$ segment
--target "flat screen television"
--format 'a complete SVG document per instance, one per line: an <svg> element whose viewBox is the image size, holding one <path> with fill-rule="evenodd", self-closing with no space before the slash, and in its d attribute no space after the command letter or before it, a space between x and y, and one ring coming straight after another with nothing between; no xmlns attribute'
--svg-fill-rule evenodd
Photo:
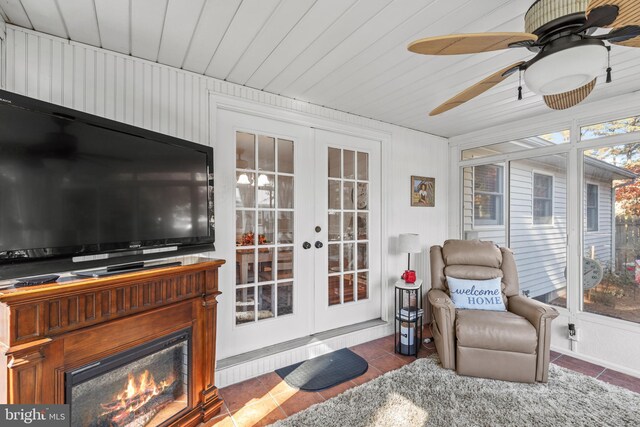
<svg viewBox="0 0 640 427"><path fill-rule="evenodd" d="M214 237L213 218L213 150L209 147L0 90L0 279L94 267L118 263L213 250Z"/></svg>

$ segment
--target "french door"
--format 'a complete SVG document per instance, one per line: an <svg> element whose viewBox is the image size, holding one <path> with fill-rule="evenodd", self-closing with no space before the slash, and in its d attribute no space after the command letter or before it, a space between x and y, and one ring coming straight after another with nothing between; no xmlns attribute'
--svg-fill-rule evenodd
<svg viewBox="0 0 640 427"><path fill-rule="evenodd" d="M220 306L219 332L226 349L220 348L222 358L342 326L380 317L380 254L379 239L370 239L380 230L379 205L379 142L371 141L221 109L218 114L216 158L217 248L228 264L221 276L223 296Z"/></svg>
<svg viewBox="0 0 640 427"><path fill-rule="evenodd" d="M380 317L381 308L380 295L380 166L380 148L378 143L366 139L316 129L315 133L316 183L316 223L324 225L318 235L324 243L315 254L315 332L332 329Z"/></svg>

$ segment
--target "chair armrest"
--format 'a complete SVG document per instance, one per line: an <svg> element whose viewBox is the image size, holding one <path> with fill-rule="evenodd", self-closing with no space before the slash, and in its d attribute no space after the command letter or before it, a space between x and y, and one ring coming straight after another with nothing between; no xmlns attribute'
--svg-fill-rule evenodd
<svg viewBox="0 0 640 427"><path fill-rule="evenodd" d="M536 329L539 334L541 327L544 320L553 320L560 314L553 307L533 299L521 295L517 295L508 298L508 311L523 317L529 321Z"/></svg>
<svg viewBox="0 0 640 427"><path fill-rule="evenodd" d="M548 382L548 369L550 358L551 323L559 314L553 307L535 300L519 295L508 298L508 310L513 313L525 318L533 325L536 330L538 340L537 347L536 381L543 382Z"/></svg>
<svg viewBox="0 0 640 427"><path fill-rule="evenodd" d="M437 350L443 367L449 369L455 369L455 321L456 313L454 304L448 295L443 291L439 289L431 289L428 293L428 300L432 307L433 324L432 329Z"/></svg>

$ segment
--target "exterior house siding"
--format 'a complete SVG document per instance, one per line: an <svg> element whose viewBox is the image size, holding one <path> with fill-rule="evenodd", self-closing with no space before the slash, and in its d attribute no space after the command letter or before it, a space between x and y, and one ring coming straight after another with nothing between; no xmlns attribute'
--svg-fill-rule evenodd
<svg viewBox="0 0 640 427"><path fill-rule="evenodd" d="M566 287L565 269L567 256L566 247L567 223L567 187L566 170L534 160L512 161L510 165L509 220L510 224L509 243L505 242L505 227L488 227L474 226L473 191L473 167L463 168L463 221L466 238L474 238L493 241L499 245L508 245L514 252L519 274L521 290L528 291L531 297L555 298L558 291ZM611 183L592 181L599 186L599 232L589 232L585 237L585 255L589 255L587 248L594 246L598 260L611 259ZM543 225L533 224L533 173L539 173L553 176L553 224Z"/></svg>

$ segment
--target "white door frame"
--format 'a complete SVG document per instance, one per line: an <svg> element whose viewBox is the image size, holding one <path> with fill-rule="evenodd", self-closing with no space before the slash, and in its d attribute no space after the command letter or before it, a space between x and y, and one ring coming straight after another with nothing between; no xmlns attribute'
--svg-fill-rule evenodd
<svg viewBox="0 0 640 427"><path fill-rule="evenodd" d="M214 162L218 165L218 150L223 141L217 141L218 119L218 110L227 110L308 128L310 138L314 129L320 129L367 139L381 141L382 154L380 178L382 196L387 191L385 147L390 147L392 136L390 132L351 124L340 120L326 118L285 107L270 105L223 94L209 90L209 126L210 144L214 149ZM232 333L233 320L233 295L235 279L235 266L229 261L235 258L235 249L233 233L226 243L223 240L222 230L227 227L235 228L235 217L229 215L227 207L235 202L227 197L222 197L223 194L233 194L229 186L235 188L235 169L233 177L223 176L219 168L214 168L216 192L215 190L216 249L214 256L228 261L219 273L220 290L224 293L218 298L218 354L220 359L258 349L263 346L254 346L250 341L240 348L232 348L224 345L225 337ZM380 309L382 320L389 321L392 309L389 305L390 297L386 289L388 278L386 256L388 252L387 225L387 215L388 207L382 198L380 217L381 217L379 234L380 238L380 278L381 286ZM308 316L314 316L311 310Z"/></svg>

